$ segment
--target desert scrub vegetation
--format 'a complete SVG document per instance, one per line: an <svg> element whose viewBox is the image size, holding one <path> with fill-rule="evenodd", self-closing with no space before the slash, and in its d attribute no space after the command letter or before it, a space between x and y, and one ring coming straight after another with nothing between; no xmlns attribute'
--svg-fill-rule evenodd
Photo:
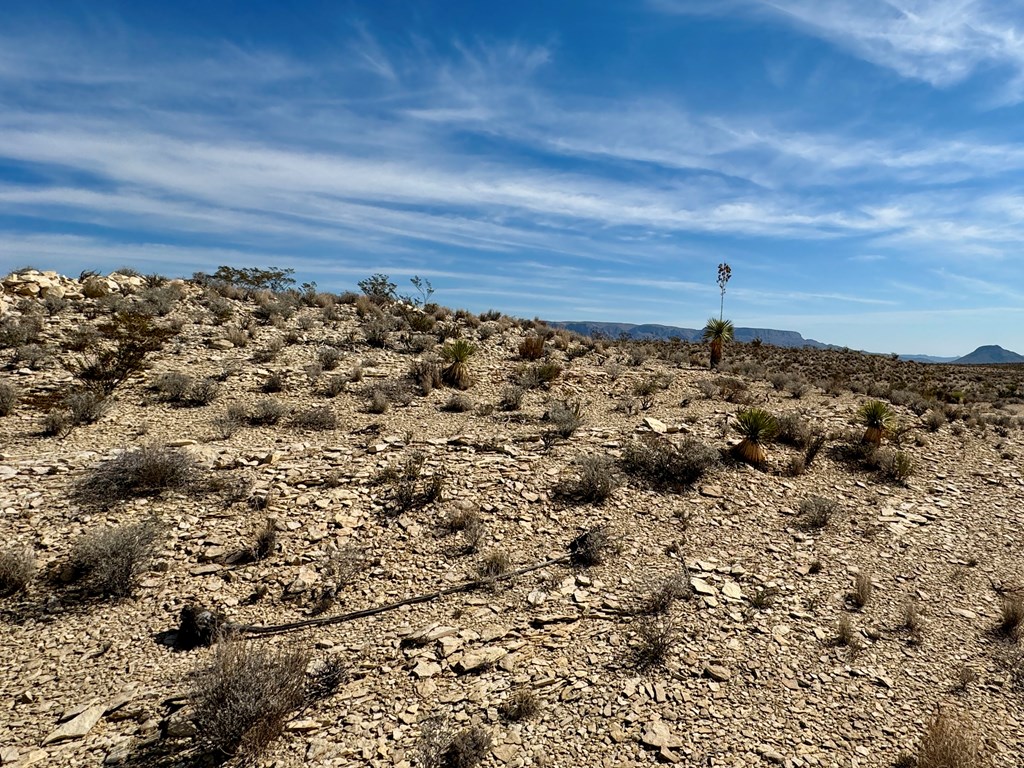
<svg viewBox="0 0 1024 768"><path fill-rule="evenodd" d="M306 702L306 671L309 659L306 653L292 648L258 645L254 642L234 639L220 642L209 665L194 673L190 693L192 722L195 728L195 741L203 752L223 759L238 754L250 760L259 756L281 732L288 717Z"/></svg>
<svg viewBox="0 0 1024 768"><path fill-rule="evenodd" d="M678 445L661 438L646 438L633 441L625 446L620 462L621 468L629 475L653 487L680 489L690 487L708 472L721 464L721 457L717 450L693 438L686 437Z"/></svg>
<svg viewBox="0 0 1024 768"><path fill-rule="evenodd" d="M521 722L531 719L537 715L540 709L540 699L532 689L525 687L521 687L513 690L508 697L498 708L500 717L507 722Z"/></svg>
<svg viewBox="0 0 1024 768"><path fill-rule="evenodd" d="M145 366L147 356L162 349L167 341L178 333L172 326L157 324L151 315L136 310L126 309L115 313L108 321L98 324L99 336L81 356L69 360L64 364L72 374L86 385L108 395L129 378L141 372Z"/></svg>
<svg viewBox="0 0 1024 768"><path fill-rule="evenodd" d="M915 754L911 755L908 764L916 768L991 768L995 765L993 757L981 736L965 721L954 718L949 712L940 709L932 716L922 737Z"/></svg>
<svg viewBox="0 0 1024 768"><path fill-rule="evenodd" d="M163 528L154 518L137 523L111 527L102 526L84 534L76 540L69 555L61 580L76 586L85 597L117 598L130 597L137 585L139 577L146 569L154 556Z"/></svg>
<svg viewBox="0 0 1024 768"><path fill-rule="evenodd" d="M44 416L41 423L41 431L44 436L52 436L63 437L70 433L75 427L98 422L108 410L108 403L101 392L87 388L78 387L72 389L65 394L57 407L51 409Z"/></svg>
<svg viewBox="0 0 1024 768"><path fill-rule="evenodd" d="M88 471L74 489L73 498L81 504L102 506L134 498L157 495L166 491L197 492L207 490L206 473L189 454L180 449L157 444L149 444L126 450Z"/></svg>
<svg viewBox="0 0 1024 768"><path fill-rule="evenodd" d="M551 425L553 432L563 438L570 438L585 421L583 406L580 401L555 401L549 407L546 414L546 419Z"/></svg>
<svg viewBox="0 0 1024 768"><path fill-rule="evenodd" d="M668 616L646 616L636 620L636 635L635 642L631 649L631 661L638 670L647 671L664 665L681 639L679 631L674 620Z"/></svg>
<svg viewBox="0 0 1024 768"><path fill-rule="evenodd" d="M179 372L167 372L158 376L152 384L152 388L160 400L168 403L185 407L198 407L210 404L218 397L220 390L220 384L212 378L197 379Z"/></svg>
<svg viewBox="0 0 1024 768"><path fill-rule="evenodd" d="M34 576L36 569L35 560L31 551L9 548L0 551L0 598L16 595L26 591Z"/></svg>
<svg viewBox="0 0 1024 768"><path fill-rule="evenodd" d="M528 336L521 340L518 348L519 356L524 360L539 360L544 356L545 350L545 340L543 336Z"/></svg>
<svg viewBox="0 0 1024 768"><path fill-rule="evenodd" d="M428 476L423 473L426 457L418 452L411 455L395 466L390 466L380 471L372 480L372 484L381 488L385 510L393 514L400 514L406 511L428 505L441 499L445 484L445 475L438 470Z"/></svg>
<svg viewBox="0 0 1024 768"><path fill-rule="evenodd" d="M559 481L555 489L555 495L574 502L600 504L607 500L616 488L615 464L609 457L601 455L584 455L576 458L570 468L570 473Z"/></svg>
<svg viewBox="0 0 1024 768"><path fill-rule="evenodd" d="M445 717L438 717L425 721L418 746L417 765L423 768L473 768L481 763L491 749L492 739L490 733L482 726L474 724L458 731Z"/></svg>
<svg viewBox="0 0 1024 768"><path fill-rule="evenodd" d="M6 416L11 414L17 405L19 398L18 392L13 385L6 382L0 381L0 416Z"/></svg>
<svg viewBox="0 0 1024 768"><path fill-rule="evenodd" d="M799 528L808 531L813 531L825 529L835 517L839 507L833 500L818 496L812 496L803 500L800 505L797 517L797 524Z"/></svg>
<svg viewBox="0 0 1024 768"><path fill-rule="evenodd" d="M294 414L291 419L291 426L297 429L313 431L328 431L336 429L338 424L337 416L331 408L321 406L302 410Z"/></svg>

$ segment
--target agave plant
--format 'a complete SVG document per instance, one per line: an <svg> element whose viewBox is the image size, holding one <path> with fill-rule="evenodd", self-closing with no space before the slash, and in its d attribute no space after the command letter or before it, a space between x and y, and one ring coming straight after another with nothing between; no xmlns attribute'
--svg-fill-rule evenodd
<svg viewBox="0 0 1024 768"><path fill-rule="evenodd" d="M764 444L770 440L778 431L778 424L776 418L762 408L750 408L738 413L735 429L744 438L734 449L735 455L743 461L758 467L763 466L767 460L767 454Z"/></svg>
<svg viewBox="0 0 1024 768"><path fill-rule="evenodd" d="M711 317L707 322L703 330L702 339L710 342L710 366L713 370L717 368L722 358L724 343L732 340L734 335L734 324L730 321Z"/></svg>
<svg viewBox="0 0 1024 768"><path fill-rule="evenodd" d="M468 366L468 360L477 350L475 346L464 339L457 339L443 348L441 352L442 358L447 364L441 373L442 381L447 385L463 390L469 388L473 382Z"/></svg>
<svg viewBox="0 0 1024 768"><path fill-rule="evenodd" d="M876 400L870 400L861 407L858 413L859 421L867 428L861 442L878 446L884 435L891 430L895 422L895 415L889 405L882 401Z"/></svg>

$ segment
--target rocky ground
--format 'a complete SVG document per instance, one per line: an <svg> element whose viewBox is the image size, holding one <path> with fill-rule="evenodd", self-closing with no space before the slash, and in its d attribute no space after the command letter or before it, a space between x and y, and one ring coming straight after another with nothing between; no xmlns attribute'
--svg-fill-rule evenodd
<svg viewBox="0 0 1024 768"><path fill-rule="evenodd" d="M759 375L730 374L747 386L728 403L697 347L662 345L645 357L628 346L553 336L544 353L565 370L550 386L526 390L519 411L497 408L521 365L519 344L538 330L505 318L448 317L440 323L480 347L470 359L472 409L459 413L444 408L456 390L439 386L426 395L399 386L428 343L361 305L314 301L274 316L252 299L204 299L201 287L185 283L162 321L181 326L139 373L114 390L100 419L57 436L41 435L42 420L74 378L70 338L147 292L140 278L93 278L91 287L51 274L7 280L0 322L37 317L39 354L0 349L1 381L16 387L21 399L0 422L0 515L6 548L33 553L39 573L26 592L0 599L4 660L0 681L0 765L131 765L141 744L191 733L187 707L171 711L214 649L179 651L157 641L189 603L223 611L233 623L276 624L306 619L328 580L341 585L325 616L386 604L464 582L503 552L515 569L561 556L581 531L608 524L619 552L591 568L557 563L491 586L351 621L251 641L308 649L315 658L341 661L346 679L333 695L295 714L258 763L267 766L416 766L425 723L443 717L456 728L479 723L493 739L482 765L539 766L678 764L708 766L892 766L903 752L913 753L930 717L941 708L978 729L999 768L1017 768L1024 758L1024 674L1018 639L998 633L1004 597L1024 583L1020 553L1024 440L1018 403L959 405L933 431L915 410L895 405L915 471L902 485L849 458L864 395L811 388L798 399L767 382L793 355L758 349ZM723 450L737 441L728 425L747 402L777 413L798 412L830 439L803 474L790 471L798 448L772 443L763 470L729 460L686 490L655 489L617 470L618 486L604 504L578 504L555 493L581 456L617 457L637 438L679 442L688 436ZM100 506L79 503L72 492L91 471L123 450L147 443L181 447L217 478L243 478L252 488L236 499L171 493ZM128 599L82 601L54 575L81 533L155 517L163 524L158 552ZM293 414L324 406L338 417L333 430L297 428L289 416L272 426L233 426L223 418L232 404L249 409L270 396ZM374 481L415 454L423 455L422 483L442 476L440 498L396 510L391 486ZM168 371L223 379L217 399L198 408L166 403L151 386ZM680 574L691 589L654 622L637 609L660 583ZM555 436L545 414L559 401L582 404L583 424L568 437ZM672 633L664 664L644 668L635 657L652 625ZM838 506L826 528L807 530L796 513L812 495ZM537 715L512 723L501 706L523 689L537 695ZM277 532L272 552L254 563L237 558L269 523ZM475 513L483 524L474 552L448 522ZM310 369L328 346L341 352L334 371ZM374 383L392 400L383 414L367 410ZM652 405L642 411L636 384L658 379ZM850 602L859 575L874 587L862 608ZM367 327L386 320L382 348L366 344ZM347 380L333 398L323 393L332 375ZM268 395L262 389L276 372L284 390ZM731 344L726 363L752 352Z"/></svg>

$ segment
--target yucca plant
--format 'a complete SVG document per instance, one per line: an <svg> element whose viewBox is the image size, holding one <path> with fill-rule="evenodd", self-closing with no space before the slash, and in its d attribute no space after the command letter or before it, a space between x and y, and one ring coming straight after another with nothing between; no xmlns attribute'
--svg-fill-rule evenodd
<svg viewBox="0 0 1024 768"><path fill-rule="evenodd" d="M859 421L867 428L861 442L878 446L880 444L884 435L891 430L895 422L895 415L889 405L879 400L872 400L865 403L858 412Z"/></svg>
<svg viewBox="0 0 1024 768"><path fill-rule="evenodd" d="M758 467L763 466L767 460L767 454L764 444L772 439L778 431L778 423L774 416L760 408L750 408L738 413L735 429L744 438L734 449L735 455L743 461Z"/></svg>
<svg viewBox="0 0 1024 768"><path fill-rule="evenodd" d="M703 330L702 337L704 341L710 342L710 365L711 369L717 369L722 358L724 343L732 340L734 336L734 326L732 322L724 319L718 319L711 317L707 322Z"/></svg>
<svg viewBox="0 0 1024 768"><path fill-rule="evenodd" d="M457 339L444 347L441 352L442 358L447 364L442 373L442 381L449 386L464 390L469 388L473 382L468 366L468 359L478 350L475 346L464 339Z"/></svg>

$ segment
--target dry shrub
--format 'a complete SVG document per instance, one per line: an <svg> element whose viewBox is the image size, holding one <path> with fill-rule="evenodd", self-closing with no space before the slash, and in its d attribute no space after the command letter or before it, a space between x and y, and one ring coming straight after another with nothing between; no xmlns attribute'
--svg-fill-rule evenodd
<svg viewBox="0 0 1024 768"><path fill-rule="evenodd" d="M195 739L206 752L222 757L240 754L250 759L259 755L280 733L287 718L305 702L305 672L309 659L305 653L291 648L265 646L239 640L227 640L219 643L210 665L195 674L191 688L192 721L196 729Z"/></svg>
<svg viewBox="0 0 1024 768"><path fill-rule="evenodd" d="M462 394L454 394L442 405L442 410L451 413L464 413L472 410L474 405L473 400L466 395Z"/></svg>
<svg viewBox="0 0 1024 768"><path fill-rule="evenodd" d="M616 554L621 546L614 536L610 527L602 524L589 529L577 537L569 544L570 560L572 564L581 567L588 567L602 564L612 555Z"/></svg>
<svg viewBox="0 0 1024 768"><path fill-rule="evenodd" d="M107 505L113 502L132 498L157 495L165 491L176 491L185 492L202 490L206 474L191 456L180 449L154 444L150 444L126 451L92 469L80 482L75 489L74 496L78 502L93 505Z"/></svg>
<svg viewBox="0 0 1024 768"><path fill-rule="evenodd" d="M498 406L501 411L518 411L521 407L522 401L525 391L523 387L513 385L509 385L503 389Z"/></svg>
<svg viewBox="0 0 1024 768"><path fill-rule="evenodd" d="M34 558L31 552L12 549L0 550L0 597L5 597L26 591L34 576L36 567Z"/></svg>
<svg viewBox="0 0 1024 768"><path fill-rule="evenodd" d="M981 736L964 720L959 720L940 709L931 719L918 747L916 758L916 768L988 768L994 765L994 761Z"/></svg>
<svg viewBox="0 0 1024 768"><path fill-rule="evenodd" d="M607 500L616 487L616 481L614 473L614 463L608 457L599 455L579 456L573 463L573 474L561 480L555 488L557 496L579 502L600 504Z"/></svg>
<svg viewBox="0 0 1024 768"><path fill-rule="evenodd" d="M826 528L838 510L838 506L835 501L817 496L811 496L802 501L799 510L797 524L802 530L820 530Z"/></svg>
<svg viewBox="0 0 1024 768"><path fill-rule="evenodd" d="M325 407L315 407L313 408L304 410L297 413L292 417L292 427L299 429L321 431L327 431L336 429L338 421L335 412L329 408Z"/></svg>
<svg viewBox="0 0 1024 768"><path fill-rule="evenodd" d="M692 438L686 438L677 446L661 438L637 440L625 446L620 464L627 473L655 487L681 488L690 486L699 480L706 472L720 464L720 455L717 450Z"/></svg>
<svg viewBox="0 0 1024 768"><path fill-rule="evenodd" d="M495 579L506 574L511 570L512 562L508 554L502 550L493 550L485 555L478 564L476 568L476 577L482 580L488 580Z"/></svg>
<svg viewBox="0 0 1024 768"><path fill-rule="evenodd" d="M284 416L287 412L287 408L279 401L273 398L263 398L254 405L251 411L247 414L246 419L248 423L254 426L269 426L276 425Z"/></svg>
<svg viewBox="0 0 1024 768"><path fill-rule="evenodd" d="M0 416L7 416L13 411L19 399L17 390L10 384L6 382L0 382Z"/></svg>
<svg viewBox="0 0 1024 768"><path fill-rule="evenodd" d="M554 432L565 439L572 436L578 428L582 425L586 418L583 409L582 403L578 401L571 402L567 401L557 401L549 407L546 416L547 420L552 424Z"/></svg>
<svg viewBox="0 0 1024 768"><path fill-rule="evenodd" d="M129 597L137 585L138 579L154 556L163 527L153 519L138 523L118 526L113 528L101 527L83 535L75 542L68 560L67 578L79 587L84 595L94 597Z"/></svg>

